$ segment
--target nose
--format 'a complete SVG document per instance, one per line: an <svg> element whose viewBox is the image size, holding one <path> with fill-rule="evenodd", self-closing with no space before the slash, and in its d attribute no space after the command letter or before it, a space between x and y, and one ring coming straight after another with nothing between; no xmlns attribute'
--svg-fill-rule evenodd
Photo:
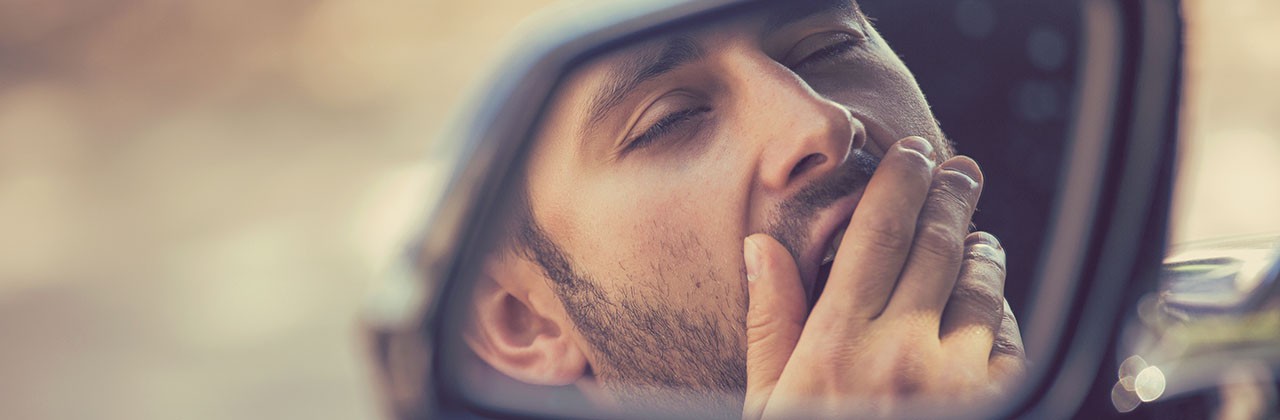
<svg viewBox="0 0 1280 420"><path fill-rule="evenodd" d="M758 105L753 113L755 134L761 143L759 158L759 178L764 187L779 190L786 190L811 183L846 163L854 149L863 147L866 141L866 129L844 106L829 99L816 92L802 79L788 69L774 62L769 62L773 65L764 64L763 79L755 78L749 85L750 102Z"/></svg>

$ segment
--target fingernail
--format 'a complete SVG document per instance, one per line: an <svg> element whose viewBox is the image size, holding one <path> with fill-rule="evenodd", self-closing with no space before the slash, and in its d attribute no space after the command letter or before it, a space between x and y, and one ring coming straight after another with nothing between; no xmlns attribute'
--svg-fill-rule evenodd
<svg viewBox="0 0 1280 420"><path fill-rule="evenodd" d="M744 238L744 256L748 281L753 281L757 279L760 271L760 254L761 250L751 237Z"/></svg>
<svg viewBox="0 0 1280 420"><path fill-rule="evenodd" d="M916 151L927 157L932 157L933 151L932 145L926 140L920 137L912 136L904 139L899 142L901 146L907 149Z"/></svg>
<svg viewBox="0 0 1280 420"><path fill-rule="evenodd" d="M949 170L963 174L976 182L981 182L982 178L981 172L976 163L971 159L964 157L955 157L944 162L938 168L942 170Z"/></svg>
<svg viewBox="0 0 1280 420"><path fill-rule="evenodd" d="M967 238L967 242L973 244L984 244L999 249L1001 248L999 241L992 235L986 232L977 232L971 235Z"/></svg>

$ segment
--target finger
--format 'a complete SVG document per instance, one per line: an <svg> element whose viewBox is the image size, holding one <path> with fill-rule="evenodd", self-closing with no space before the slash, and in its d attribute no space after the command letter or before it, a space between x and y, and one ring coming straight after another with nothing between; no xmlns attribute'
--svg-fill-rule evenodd
<svg viewBox="0 0 1280 420"><path fill-rule="evenodd" d="M1005 305L1003 295L1005 276L1005 255L996 238L986 232L974 232L967 237L965 243L966 248L958 280L945 307L940 335L943 346L962 360L974 361L969 366L977 364L985 367L991 354L994 341L1001 328Z"/></svg>
<svg viewBox="0 0 1280 420"><path fill-rule="evenodd" d="M744 258L746 262L749 304L746 320L747 354L747 389L743 418L757 418L762 414L775 386L794 350L803 328L806 316L806 301L797 266L791 255L779 242L766 234L755 234L744 239Z"/></svg>
<svg viewBox="0 0 1280 420"><path fill-rule="evenodd" d="M995 338L990 354L989 373L991 377L1007 382L1015 380L1023 375L1027 366L1027 362L1025 350L1016 318L1006 300L1005 302L1000 329Z"/></svg>
<svg viewBox="0 0 1280 420"><path fill-rule="evenodd" d="M964 241L972 215L981 191L982 175L976 163L967 157L960 156L948 160L939 166L920 214L912 245L901 276L883 315L894 319L910 316L925 316L931 322L938 322L957 279L963 257Z"/></svg>
<svg viewBox="0 0 1280 420"><path fill-rule="evenodd" d="M851 319L869 320L878 316L884 308L907 257L915 230L917 218L931 182L934 163L931 157L933 149L927 141L918 137L909 137L900 141L887 152L868 184L851 219L830 272L827 284L813 311L812 319L846 323Z"/></svg>

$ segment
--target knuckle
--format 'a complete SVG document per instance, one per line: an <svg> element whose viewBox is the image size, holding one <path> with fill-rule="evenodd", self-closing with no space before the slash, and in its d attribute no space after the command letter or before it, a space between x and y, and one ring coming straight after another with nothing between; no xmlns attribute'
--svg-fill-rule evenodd
<svg viewBox="0 0 1280 420"><path fill-rule="evenodd" d="M1007 337L1002 335L1003 336L997 336L993 343L992 353L1001 353L1021 358L1025 358L1025 354L1023 349L1021 343L1011 337Z"/></svg>
<svg viewBox="0 0 1280 420"><path fill-rule="evenodd" d="M912 395L919 392L927 385L928 379L927 367L914 352L904 351L898 353L890 365L892 373L886 377L891 393L899 395Z"/></svg>
<svg viewBox="0 0 1280 420"><path fill-rule="evenodd" d="M867 240L864 245L876 251L897 251L907 249L911 244L911 227L906 224L890 221L874 223L866 228Z"/></svg>
<svg viewBox="0 0 1280 420"><path fill-rule="evenodd" d="M875 356L860 364L869 367L866 371L865 379L886 396L908 396L920 393L931 385L938 372L930 361L935 361L934 352L929 350L930 346L920 339L895 334L894 339L879 341L875 348Z"/></svg>
<svg viewBox="0 0 1280 420"><path fill-rule="evenodd" d="M999 321L1003 315L1003 295L999 285L989 281L983 281L983 279L970 277L958 282L952 294L952 298L960 304L983 311L993 322Z"/></svg>
<svg viewBox="0 0 1280 420"><path fill-rule="evenodd" d="M1003 317L1001 322L1000 331L993 344L993 352L1002 353L1025 358L1025 352L1022 345L1020 333L1016 319L1010 311L1004 311Z"/></svg>
<svg viewBox="0 0 1280 420"><path fill-rule="evenodd" d="M754 313L756 308L752 308L753 310L746 318L746 328L749 341L755 336L760 336L768 334L766 331L770 329L770 324L774 322L772 317L765 316Z"/></svg>
<svg viewBox="0 0 1280 420"><path fill-rule="evenodd" d="M919 250L947 263L958 263L962 260L963 243L956 231L955 227L940 223L923 223L917 233L915 247Z"/></svg>
<svg viewBox="0 0 1280 420"><path fill-rule="evenodd" d="M749 345L757 342L766 341L775 336L781 333L783 327L781 324L785 321L781 321L779 318L758 314L749 314L746 321L747 339Z"/></svg>
<svg viewBox="0 0 1280 420"><path fill-rule="evenodd" d="M902 372L902 374L894 376L891 383L891 388L894 393L900 395L914 395L921 392L925 386L926 381L921 374L916 373L917 369L913 369Z"/></svg>
<svg viewBox="0 0 1280 420"><path fill-rule="evenodd" d="M960 215L966 212L968 205L966 198L956 191L947 188L935 187L928 195L924 204L924 214L954 215Z"/></svg>

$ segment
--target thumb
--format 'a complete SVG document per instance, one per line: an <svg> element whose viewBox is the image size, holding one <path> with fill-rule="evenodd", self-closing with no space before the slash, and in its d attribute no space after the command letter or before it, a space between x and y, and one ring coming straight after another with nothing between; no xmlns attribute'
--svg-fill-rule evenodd
<svg viewBox="0 0 1280 420"><path fill-rule="evenodd" d="M744 257L746 264L749 306L746 317L747 361L747 388L743 417L749 419L759 418L794 349L801 334L807 314L805 297L796 264L789 252L776 240L765 234L755 234L744 239Z"/></svg>

